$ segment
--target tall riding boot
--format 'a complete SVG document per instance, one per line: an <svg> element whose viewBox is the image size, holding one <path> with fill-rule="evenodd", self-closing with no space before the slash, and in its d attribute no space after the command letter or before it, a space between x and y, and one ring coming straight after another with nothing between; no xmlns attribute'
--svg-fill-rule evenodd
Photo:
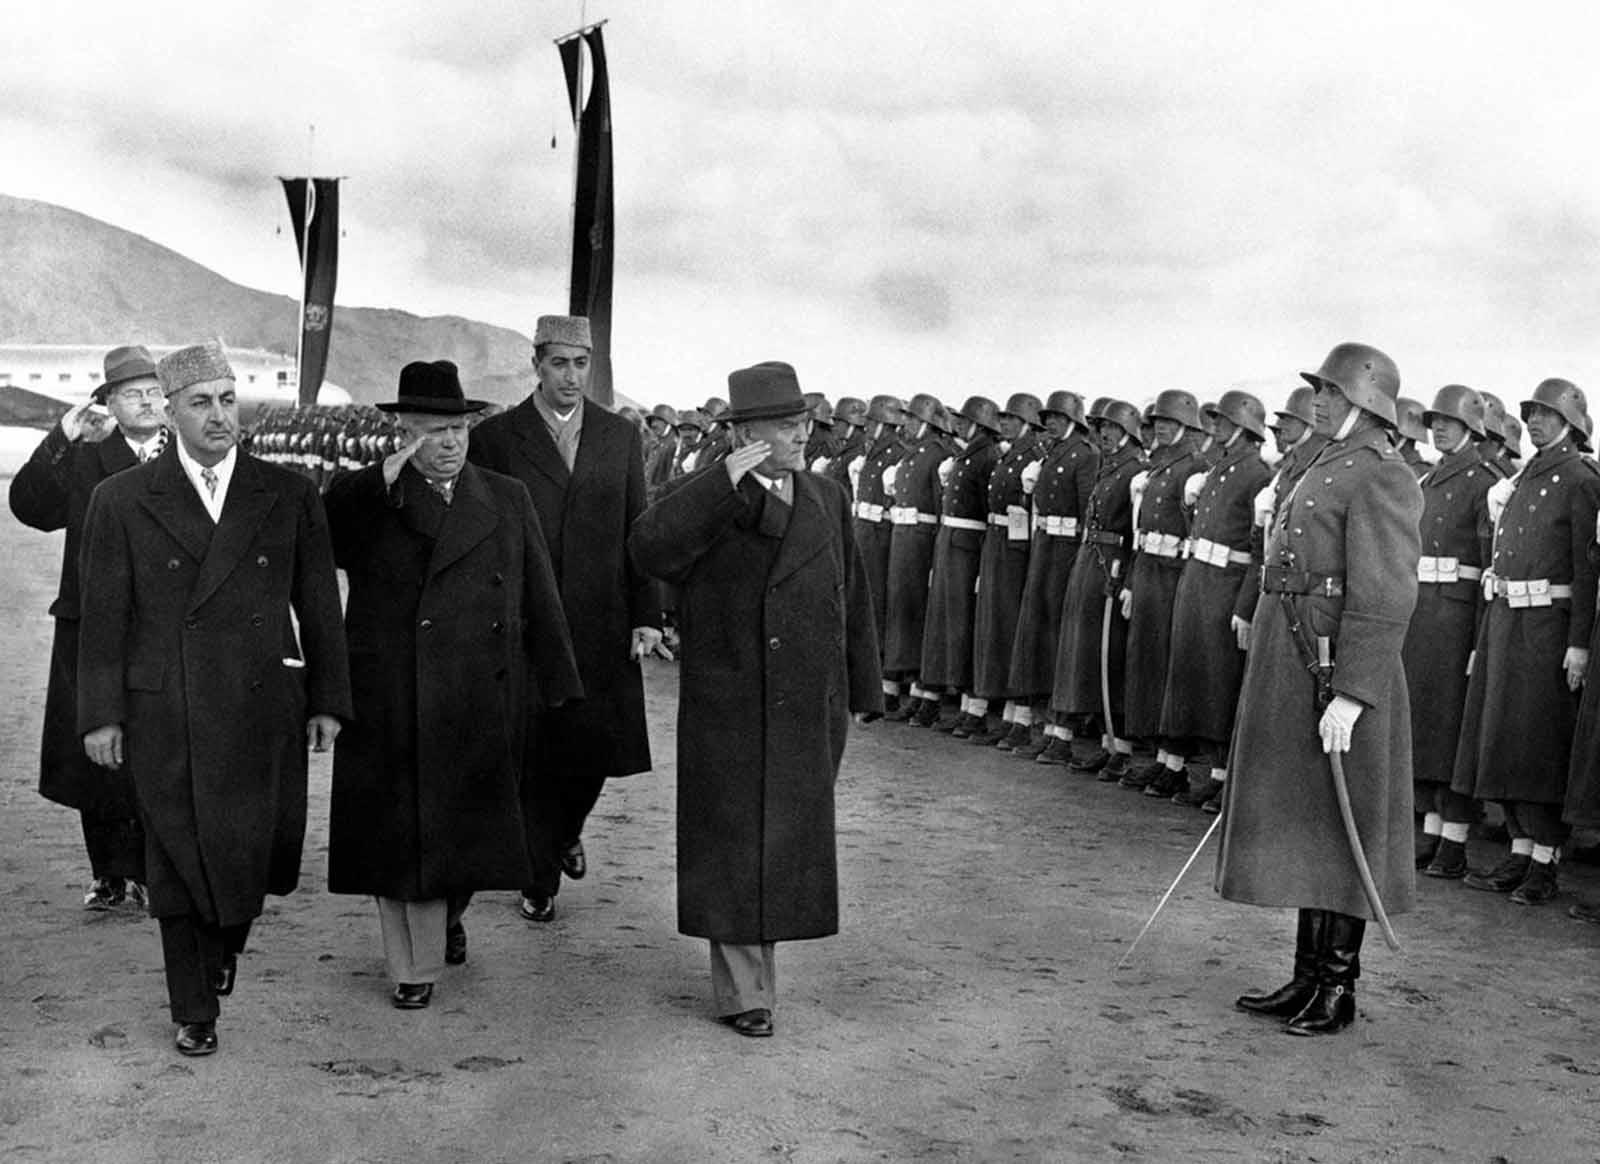
<svg viewBox="0 0 1600 1164"><path fill-rule="evenodd" d="M1356 1014L1354 984L1360 972L1359 955L1366 924L1363 919L1328 910L1317 957L1317 974L1318 988L1315 995L1302 1011L1288 1022L1286 1029L1294 1035L1318 1035L1334 1033L1350 1025Z"/></svg>
<svg viewBox="0 0 1600 1164"><path fill-rule="evenodd" d="M1325 925L1326 911L1301 909L1298 914L1293 975L1290 982L1270 993L1250 993L1239 996L1234 1004L1240 1009L1253 1013L1285 1018L1299 1014L1315 996L1318 988L1317 975L1318 948Z"/></svg>

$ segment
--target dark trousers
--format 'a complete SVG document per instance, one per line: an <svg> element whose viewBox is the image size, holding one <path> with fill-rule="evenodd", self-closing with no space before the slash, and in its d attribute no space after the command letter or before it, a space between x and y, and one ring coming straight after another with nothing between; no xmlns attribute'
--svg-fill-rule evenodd
<svg viewBox="0 0 1600 1164"><path fill-rule="evenodd" d="M1513 839L1530 838L1535 844L1557 846L1564 844L1570 835L1570 828L1562 819L1563 805L1515 801L1501 801L1509 834Z"/></svg>
<svg viewBox="0 0 1600 1164"><path fill-rule="evenodd" d="M581 840L586 821L603 791L605 777L586 770L568 768L543 773L534 797L535 824L532 848L533 880L526 892L532 896L554 896L558 892L561 878L560 854Z"/></svg>
<svg viewBox="0 0 1600 1164"><path fill-rule="evenodd" d="M245 947L251 927L249 922L232 926L218 926L204 922L194 914L159 918L171 1016L175 1023L211 1022L217 1019L220 1009L213 983L226 957L238 955Z"/></svg>
<svg viewBox="0 0 1600 1164"><path fill-rule="evenodd" d="M143 882L144 877L144 834L139 820L115 815L102 815L90 809L80 810L81 825L93 878L130 879Z"/></svg>

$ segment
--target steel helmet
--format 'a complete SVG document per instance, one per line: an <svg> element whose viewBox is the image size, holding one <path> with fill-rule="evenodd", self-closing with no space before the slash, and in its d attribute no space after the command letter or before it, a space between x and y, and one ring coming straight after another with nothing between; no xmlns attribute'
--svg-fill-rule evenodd
<svg viewBox="0 0 1600 1164"><path fill-rule="evenodd" d="M1204 411L1205 415L1214 417L1219 415L1228 419L1237 426L1261 440L1266 440L1265 407L1255 395L1239 390L1230 390L1223 393L1216 405L1208 405Z"/></svg>
<svg viewBox="0 0 1600 1164"><path fill-rule="evenodd" d="M834 410L834 418L836 422L841 421L855 427L864 427L867 422L867 403L859 398L845 397L840 399Z"/></svg>
<svg viewBox="0 0 1600 1164"><path fill-rule="evenodd" d="M833 423L833 408L823 393L805 393L804 397L809 407L809 417L816 424L824 427L831 428Z"/></svg>
<svg viewBox="0 0 1600 1164"><path fill-rule="evenodd" d="M1522 428L1521 423L1516 417L1504 416L1504 434L1502 441L1506 452L1509 456L1521 459L1521 442Z"/></svg>
<svg viewBox="0 0 1600 1164"><path fill-rule="evenodd" d="M935 396L920 393L913 396L906 409L909 414L917 420L927 424L931 428L937 431L945 431L948 423L944 406Z"/></svg>
<svg viewBox="0 0 1600 1164"><path fill-rule="evenodd" d="M1313 408L1314 392L1310 387L1301 386L1292 389L1283 408L1276 411L1274 415L1278 418L1286 418L1298 420L1308 426L1314 425L1314 413Z"/></svg>
<svg viewBox="0 0 1600 1164"><path fill-rule="evenodd" d="M1106 404L1097 420L1099 424L1118 426L1131 438L1136 441L1140 438L1141 415L1138 409L1131 404L1120 400L1111 399Z"/></svg>
<svg viewBox="0 0 1600 1164"><path fill-rule="evenodd" d="M1532 406L1536 404L1545 406L1556 412L1578 434L1588 437L1586 400L1581 389L1569 381L1557 378L1543 380L1536 388L1531 399L1522 402L1519 409L1523 422L1527 421Z"/></svg>
<svg viewBox="0 0 1600 1164"><path fill-rule="evenodd" d="M702 411L711 421L720 420L729 409L729 405L727 401L721 398L712 396L702 405Z"/></svg>
<svg viewBox="0 0 1600 1164"><path fill-rule="evenodd" d="M1484 426L1486 434L1504 444L1506 442L1507 422L1514 419L1507 414L1499 397L1491 392L1481 391L1480 395L1483 399L1485 411Z"/></svg>
<svg viewBox="0 0 1600 1164"><path fill-rule="evenodd" d="M1034 395L1027 393L1016 393L1009 398L1004 409L1000 410L1002 415L1008 414L1020 418L1030 427L1037 428L1041 425L1040 417L1041 405L1039 401Z"/></svg>
<svg viewBox="0 0 1600 1164"><path fill-rule="evenodd" d="M1086 419L1091 421L1103 416L1106 407L1112 402L1112 398L1105 396L1100 396L1095 398L1087 410Z"/></svg>
<svg viewBox="0 0 1600 1164"><path fill-rule="evenodd" d="M1329 385L1339 390L1350 403L1376 417L1392 428L1397 426L1396 399L1401 384L1398 368L1392 359L1377 349L1360 343L1342 343L1333 348L1316 373L1301 373L1302 377L1314 387Z"/></svg>
<svg viewBox="0 0 1600 1164"><path fill-rule="evenodd" d="M904 404L896 397L887 394L874 396L867 408L867 420L872 423L881 423L898 427L903 421Z"/></svg>
<svg viewBox="0 0 1600 1164"><path fill-rule="evenodd" d="M1401 437L1415 441L1425 440L1427 436L1423 418L1424 408L1420 402L1411 398L1398 397L1395 402L1396 420L1396 429Z"/></svg>
<svg viewBox="0 0 1600 1164"><path fill-rule="evenodd" d="M1085 412L1082 397L1072 391L1058 390L1049 395L1041 411L1047 413L1054 413L1065 416L1073 422L1081 425L1085 423Z"/></svg>
<svg viewBox="0 0 1600 1164"><path fill-rule="evenodd" d="M1194 394L1184 390L1164 390L1158 394L1149 412L1150 418L1171 420L1191 429L1203 431L1198 401Z"/></svg>
<svg viewBox="0 0 1600 1164"><path fill-rule="evenodd" d="M992 433L998 434L1000 430L998 419L999 408L995 402L983 396L973 396L968 398L959 411L958 415L976 424L980 427Z"/></svg>
<svg viewBox="0 0 1600 1164"><path fill-rule="evenodd" d="M687 409L679 415L679 427L692 428L703 433L708 428L707 419L699 409Z"/></svg>
<svg viewBox="0 0 1600 1164"><path fill-rule="evenodd" d="M1430 407L1422 413L1422 423L1430 426L1437 415L1458 421L1479 438L1485 437L1485 403L1483 397L1476 391L1464 385L1450 384L1438 390Z"/></svg>
<svg viewBox="0 0 1600 1164"><path fill-rule="evenodd" d="M651 418L660 420L676 428L679 422L679 414L672 406L662 403L653 407L650 413Z"/></svg>
<svg viewBox="0 0 1600 1164"><path fill-rule="evenodd" d="M1203 402L1200 408L1201 431L1208 435L1215 435L1215 422L1217 402Z"/></svg>

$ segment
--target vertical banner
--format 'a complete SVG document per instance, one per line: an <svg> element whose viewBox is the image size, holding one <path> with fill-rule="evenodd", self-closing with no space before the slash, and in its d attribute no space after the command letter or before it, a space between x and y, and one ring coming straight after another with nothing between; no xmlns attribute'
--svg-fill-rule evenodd
<svg viewBox="0 0 1600 1164"><path fill-rule="evenodd" d="M580 37L589 47L593 76L588 99L579 118L569 313L589 317L593 342L589 394L598 403L610 407L614 401L611 354L614 227L611 114L608 71L600 27L595 27ZM578 83L578 37L560 46L569 92L575 115L582 97Z"/></svg>
<svg viewBox="0 0 1600 1164"><path fill-rule="evenodd" d="M300 404L314 404L325 375L332 327L337 270L339 229L338 178L314 179L282 178L302 268L301 314L299 344L298 391Z"/></svg>

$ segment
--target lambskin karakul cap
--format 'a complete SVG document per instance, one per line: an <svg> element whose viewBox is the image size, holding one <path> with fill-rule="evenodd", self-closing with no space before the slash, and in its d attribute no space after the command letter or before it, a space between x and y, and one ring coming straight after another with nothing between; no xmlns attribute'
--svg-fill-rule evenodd
<svg viewBox="0 0 1600 1164"><path fill-rule="evenodd" d="M200 344L179 349L162 358L156 366L156 374L165 395L169 396L194 384L236 378L219 340L210 340Z"/></svg>
<svg viewBox="0 0 1600 1164"><path fill-rule="evenodd" d="M781 361L769 361L731 372L728 377L730 406L723 419L731 423L782 418L809 413L809 406L802 393L794 367Z"/></svg>
<svg viewBox="0 0 1600 1164"><path fill-rule="evenodd" d="M566 345L592 349L590 323L587 317L548 315L538 317L534 339L535 347L550 343Z"/></svg>

